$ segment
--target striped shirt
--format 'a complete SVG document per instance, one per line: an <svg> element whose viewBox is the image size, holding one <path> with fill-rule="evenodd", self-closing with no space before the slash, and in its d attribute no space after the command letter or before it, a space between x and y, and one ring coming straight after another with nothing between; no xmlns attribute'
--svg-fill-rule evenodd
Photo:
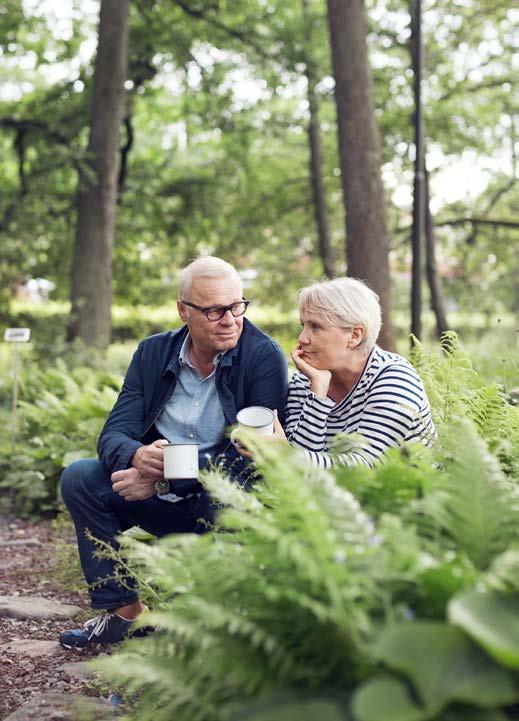
<svg viewBox="0 0 519 721"><path fill-rule="evenodd" d="M304 374L296 372L290 381L286 409L286 435L291 444L303 449L304 454L313 465L326 468L337 464L373 466L389 447L396 447L405 442L420 440L428 446L436 434L429 404L421 379L410 363L399 355L387 352L375 345L369 357L362 375L352 390L337 404L330 398L319 398L310 390L310 382ZM339 434L360 434L361 438L355 439L341 450Z"/></svg>

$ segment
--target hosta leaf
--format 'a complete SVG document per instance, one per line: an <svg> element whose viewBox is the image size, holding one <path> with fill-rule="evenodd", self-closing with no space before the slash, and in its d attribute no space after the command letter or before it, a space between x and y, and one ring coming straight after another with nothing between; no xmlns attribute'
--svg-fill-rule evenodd
<svg viewBox="0 0 519 721"><path fill-rule="evenodd" d="M429 718L427 712L412 700L406 687L401 681L388 676L375 678L367 682L354 694L353 707L355 718L359 721L421 721Z"/></svg>
<svg viewBox="0 0 519 721"><path fill-rule="evenodd" d="M514 669L519 669L519 594L515 593L507 595L494 591L482 592L471 590L455 596L448 605L448 616L451 622L461 627L484 648L494 658L504 665Z"/></svg>
<svg viewBox="0 0 519 721"><path fill-rule="evenodd" d="M232 721L314 721L318 719L325 721L347 721L349 717L345 709L341 708L336 701L317 698L297 701L288 701L269 702L268 704L254 705L254 708L248 707L232 717Z"/></svg>
<svg viewBox="0 0 519 721"><path fill-rule="evenodd" d="M422 702L429 713L433 715L452 702L463 702L487 708L509 704L519 698L512 676L507 670L501 668L468 637L457 627L440 623L417 622L396 624L382 631L374 649L375 656L390 668L403 674L411 680Z"/></svg>

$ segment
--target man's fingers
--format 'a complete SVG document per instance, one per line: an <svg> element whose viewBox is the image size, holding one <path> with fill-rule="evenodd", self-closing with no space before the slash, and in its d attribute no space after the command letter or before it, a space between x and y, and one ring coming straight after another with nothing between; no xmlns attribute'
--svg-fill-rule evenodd
<svg viewBox="0 0 519 721"><path fill-rule="evenodd" d="M158 469L151 467L145 467L144 466L142 474L146 476L155 479L159 479L163 478L163 468Z"/></svg>
<svg viewBox="0 0 519 721"><path fill-rule="evenodd" d="M155 441L150 445L160 448L162 448L170 442L165 439L159 439Z"/></svg>

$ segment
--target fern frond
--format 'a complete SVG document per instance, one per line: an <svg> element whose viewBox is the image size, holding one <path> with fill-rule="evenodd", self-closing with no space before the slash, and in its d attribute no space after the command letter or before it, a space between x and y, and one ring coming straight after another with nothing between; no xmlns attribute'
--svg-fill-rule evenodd
<svg viewBox="0 0 519 721"><path fill-rule="evenodd" d="M433 521L437 529L448 534L458 549L466 553L478 568L486 568L495 556L503 551L516 535L519 521L519 508L517 492L514 484L503 475L495 458L489 451L487 443L478 436L473 424L466 420L444 429L440 433L443 473L437 473L435 482L429 489L422 501L413 504L413 512L418 511ZM427 524L421 524L422 533Z"/></svg>

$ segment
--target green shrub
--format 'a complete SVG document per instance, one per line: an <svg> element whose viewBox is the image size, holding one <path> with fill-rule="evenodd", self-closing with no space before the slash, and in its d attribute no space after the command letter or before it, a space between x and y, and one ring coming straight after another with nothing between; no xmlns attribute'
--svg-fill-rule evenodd
<svg viewBox="0 0 519 721"><path fill-rule="evenodd" d="M222 506L215 530L206 536L172 535L148 546L125 538L122 550L132 558L140 581L155 599L152 620L162 630L147 638L128 642L123 650L98 664L105 674L139 698L128 716L130 720L223 721L249 718L264 721L304 718L309 709L327 708L332 717L360 721L426 721L510 719L519 700L519 630L515 629L519 608L519 556L515 547L519 522L517 421L519 411L498 388L482 382L452 335L445 338L443 356L430 357L419 347L414 356L428 387L439 432L439 442L433 451L418 445L392 450L377 468L340 468L333 472L305 468L295 449L256 445L263 481L247 494L213 471L202 482Z"/></svg>
<svg viewBox="0 0 519 721"><path fill-rule="evenodd" d="M505 597L489 584L496 574L493 565L514 546L519 515L514 482L499 470L498 463L469 420L449 427L450 446L441 446L432 459L429 450L414 446L407 452L393 451L388 466L361 470L365 483L362 504L351 492L348 472L304 471L297 451L259 447L262 482L248 495L215 472L205 475L204 484L223 507L215 532L205 536L171 535L149 547L126 539L123 548L134 557L142 581L155 589L155 609L152 619L163 631L137 642L100 664L109 677L141 695L129 718L185 721L232 719L247 699L257 701L281 693L338 694L358 721L379 721L390 718L438 719L461 703L466 719L482 718L477 709L503 709L519 700L519 635L501 633L487 607L505 603L510 614L519 612L519 595ZM486 606L475 621L473 590L477 586ZM390 472L393 502L381 499L381 479L387 482ZM360 478L355 468L350 485L358 491ZM395 493L401 478L404 494ZM396 704L391 714L388 699Z"/></svg>
<svg viewBox="0 0 519 721"><path fill-rule="evenodd" d="M97 439L107 414L115 402L121 382L120 378L106 372L83 368L69 369L62 360L53 367L41 370L35 363L25 363L20 376L18 430L14 454L8 424L4 425L0 431L0 487L8 489L7 500L21 515L36 515L56 508L59 477L64 467L77 458L95 456Z"/></svg>

